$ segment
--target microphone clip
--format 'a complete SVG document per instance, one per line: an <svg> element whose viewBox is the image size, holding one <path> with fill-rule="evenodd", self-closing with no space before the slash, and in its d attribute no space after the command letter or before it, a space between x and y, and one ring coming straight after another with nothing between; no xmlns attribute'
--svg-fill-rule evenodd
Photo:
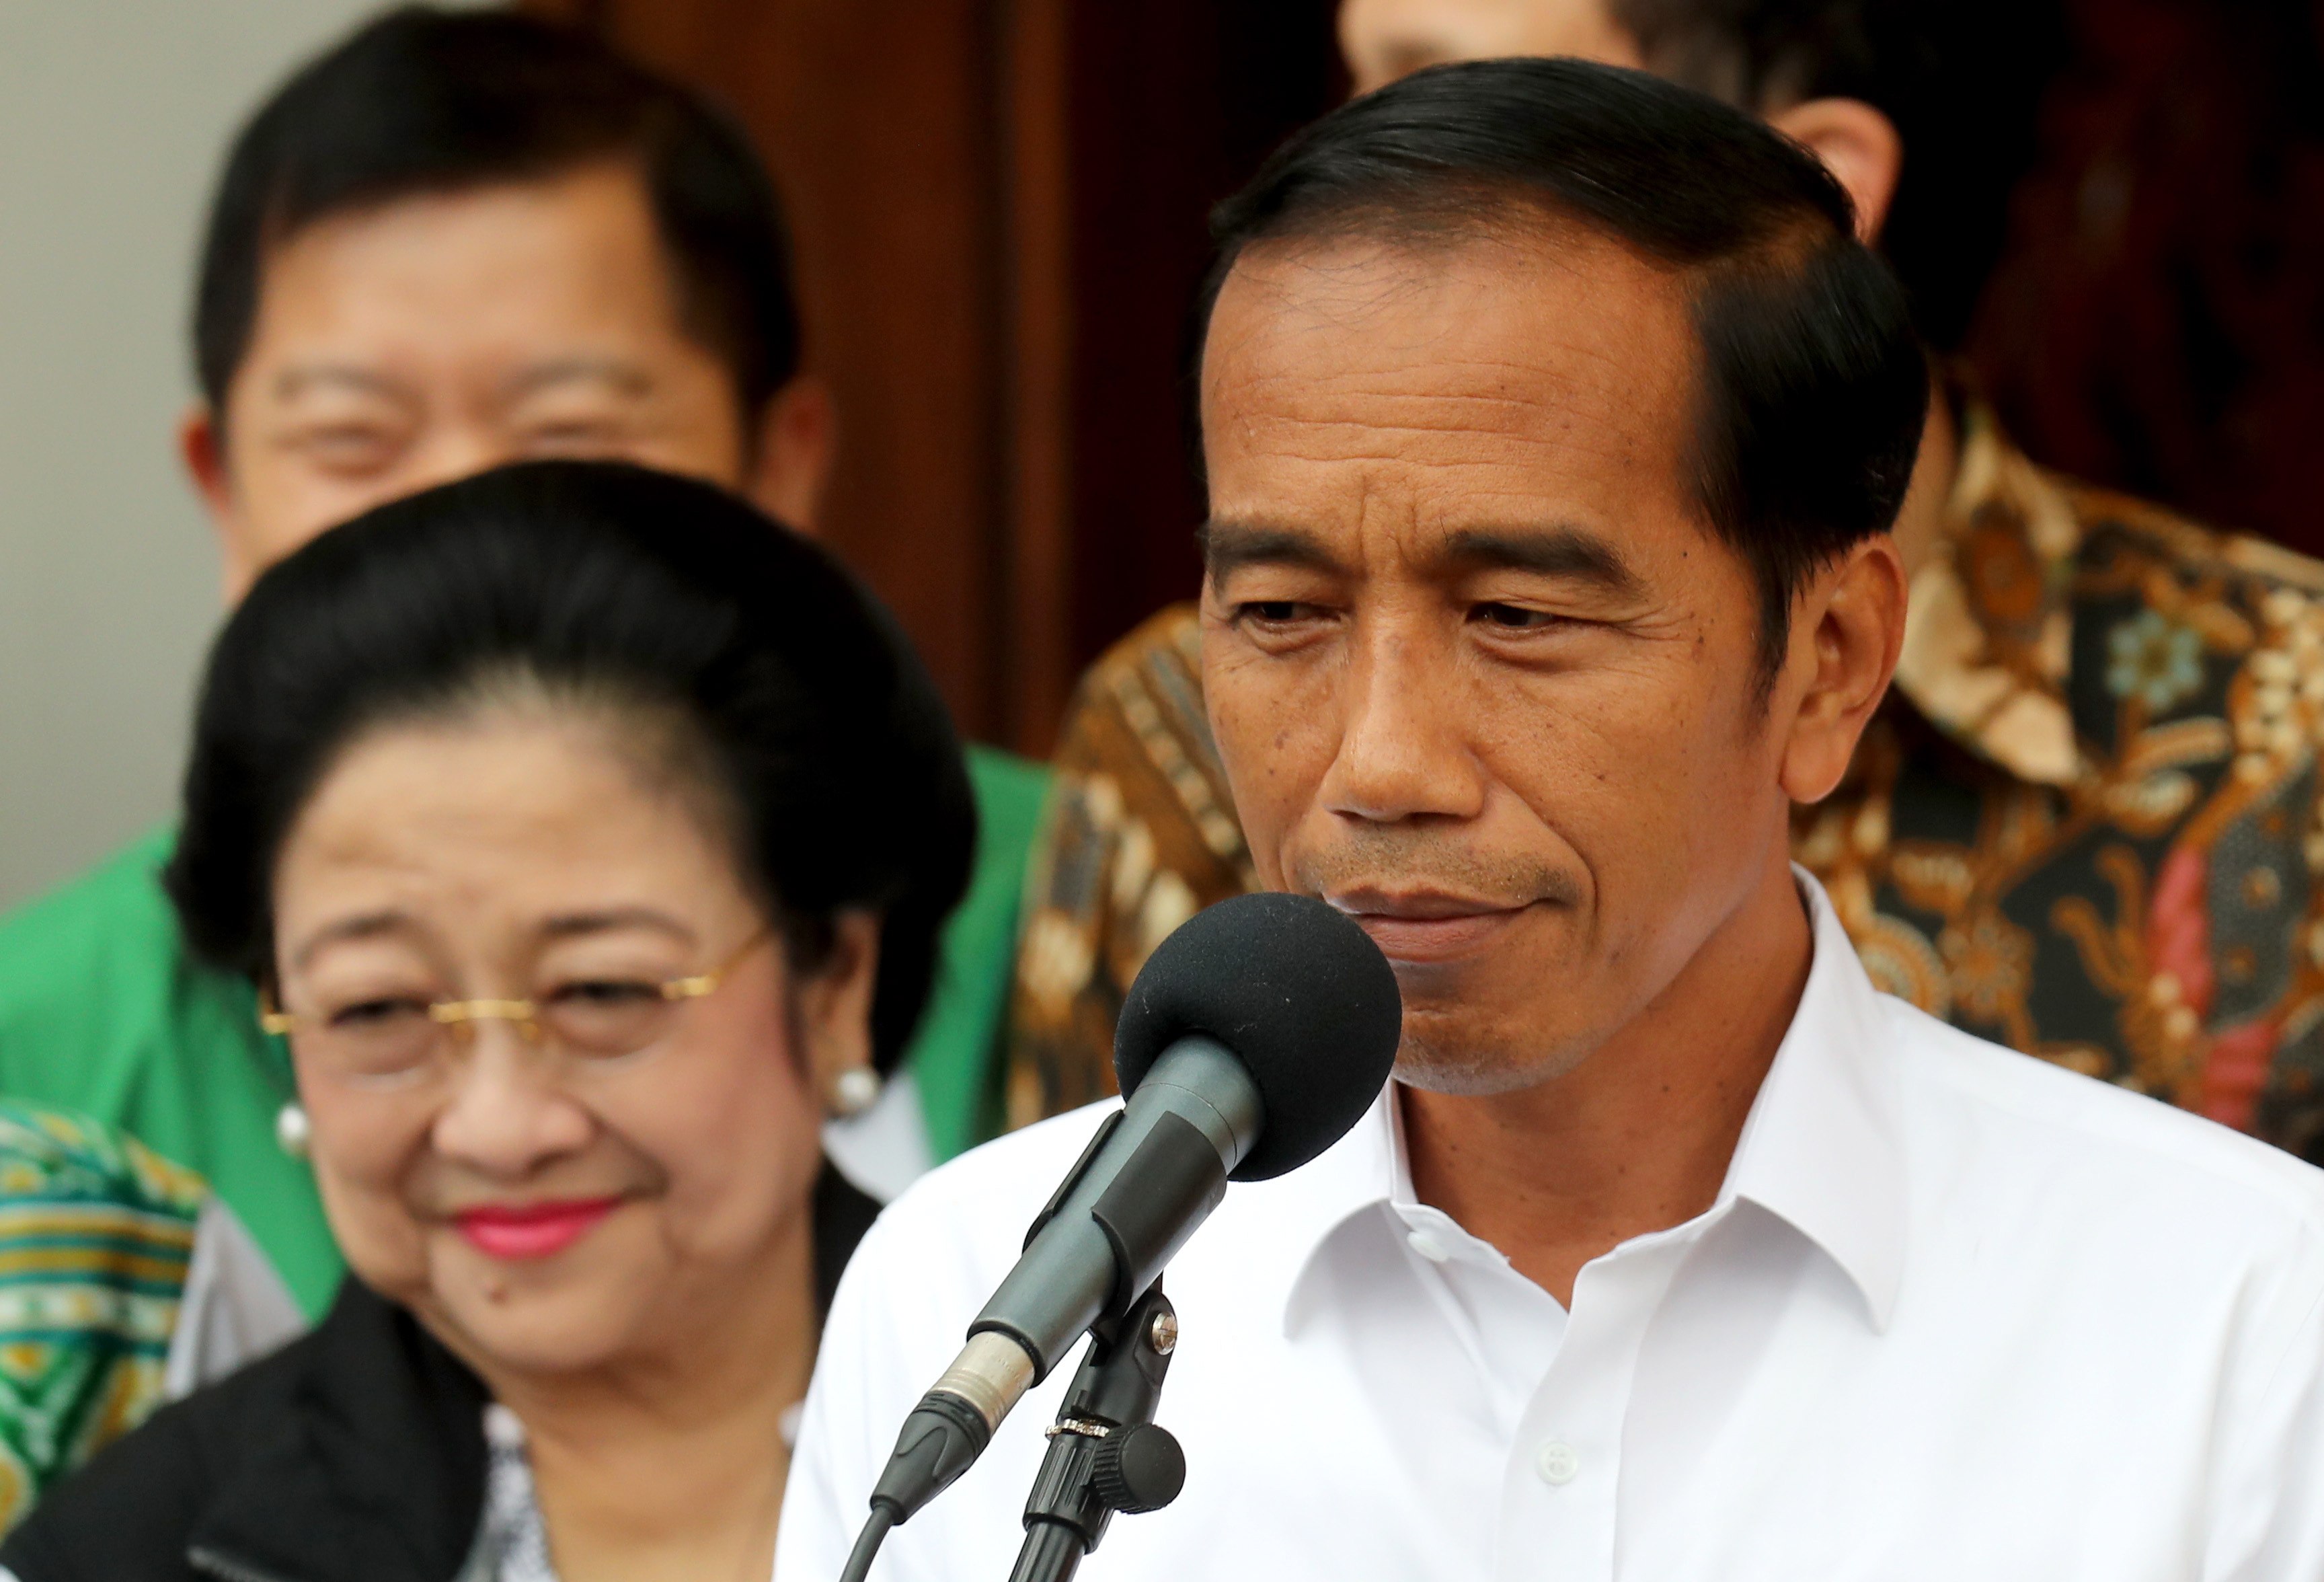
<svg viewBox="0 0 2324 1582"><path fill-rule="evenodd" d="M1068 1582L1084 1555L1097 1548L1115 1512L1138 1513L1163 1508L1178 1495L1185 1477L1184 1454L1175 1437L1152 1420L1178 1336L1176 1315L1157 1280L1126 1311L1092 1327L1090 1346L1047 1433L1050 1446L1025 1509L1027 1535L1010 1582Z"/></svg>

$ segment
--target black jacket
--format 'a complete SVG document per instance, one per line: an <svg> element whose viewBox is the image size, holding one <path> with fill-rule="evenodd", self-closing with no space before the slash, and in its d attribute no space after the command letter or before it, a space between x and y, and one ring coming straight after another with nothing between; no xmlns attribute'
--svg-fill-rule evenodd
<svg viewBox="0 0 2324 1582"><path fill-rule="evenodd" d="M24 1582L454 1582L477 1537L488 1469L482 1383L407 1312L349 1278L323 1322L307 1337L157 1414L48 1494L0 1549L0 1561ZM838 1272L878 1207L826 1169L815 1199L819 1310L826 1310Z"/></svg>

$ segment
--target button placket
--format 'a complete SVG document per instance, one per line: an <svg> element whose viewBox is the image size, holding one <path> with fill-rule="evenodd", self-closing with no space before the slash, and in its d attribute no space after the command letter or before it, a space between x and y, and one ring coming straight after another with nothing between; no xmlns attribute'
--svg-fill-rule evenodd
<svg viewBox="0 0 2324 1582"><path fill-rule="evenodd" d="M1684 1250L1668 1244L1620 1249L1585 1267L1577 1281L1563 1341L1543 1383L1525 1409L1505 1475L1497 1574L1514 1582L1609 1582L1613 1567L1619 1447L1644 1335Z"/></svg>

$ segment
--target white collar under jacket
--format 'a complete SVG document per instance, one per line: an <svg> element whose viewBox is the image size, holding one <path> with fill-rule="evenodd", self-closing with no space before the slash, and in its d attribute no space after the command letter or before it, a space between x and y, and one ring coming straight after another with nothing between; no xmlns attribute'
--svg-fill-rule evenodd
<svg viewBox="0 0 2324 1582"><path fill-rule="evenodd" d="M1236 1186L1166 1277L1184 1329L1158 1415L1185 1446L1188 1481L1170 1509L1118 1520L1083 1572L1093 1582L1199 1577L1702 1579L1722 1582L2314 1582L2324 1576L2324 1173L2208 1122L1971 1038L1873 990L1821 889L1801 874L1816 952L1807 985L1713 1207L1689 1223L1628 1241L1582 1270L1570 1313L1446 1216L1413 1198L1392 1094L1323 1159L1277 1181ZM980 1148L912 1187L862 1242L829 1317L781 1524L777 1582L832 1582L906 1412L945 1363L1102 1112L1093 1106ZM1022 1541L1021 1512L1069 1366L1030 1392L974 1469L887 1541L876 1582L1001 1582Z"/></svg>

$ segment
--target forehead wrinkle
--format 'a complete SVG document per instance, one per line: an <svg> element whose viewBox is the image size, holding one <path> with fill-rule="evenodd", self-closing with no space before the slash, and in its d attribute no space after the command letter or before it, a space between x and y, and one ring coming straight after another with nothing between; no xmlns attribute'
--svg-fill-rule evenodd
<svg viewBox="0 0 2324 1582"><path fill-rule="evenodd" d="M1265 450L1278 458L1323 465L1351 462L1373 463L1422 474L1449 474L1502 469L1520 465L1519 453L1596 457L1627 465L1636 460L1637 436L1623 433L1603 434L1569 424L1558 424L1546 433L1537 425L1489 429L1461 421L1386 422L1352 418L1307 418L1282 415L1245 420L1247 428L1265 432ZM1394 443L1399 437L1420 440L1455 436L1484 436L1508 453L1489 456L1438 454L1427 444L1402 449ZM1513 485L1493 491L1521 497L1526 491Z"/></svg>
<svg viewBox="0 0 2324 1582"><path fill-rule="evenodd" d="M1644 283L1682 342L1678 382L1691 385L1698 348L1685 274L1591 228L1544 215L1517 223L1461 227L1439 238L1373 236L1360 228L1339 234L1286 237L1248 249L1231 270L1210 321L1214 331L1227 326L1204 363L1232 357L1273 334L1327 335L1332 347L1371 351L1375 338L1350 331L1399 301L1419 296L1470 301L1481 313L1497 313L1514 299L1562 308L1569 328L1553 338L1557 356L1600 364L1628 386L1646 370L1631 344L1597 347L1571 330L1603 316L1572 310L1594 305L1600 284L1627 300L1633 283ZM1560 376L1544 359L1498 358L1489 346L1480 346L1474 356L1420 358L1408 365L1417 374L1439 373L1451 362L1504 370L1523 377ZM1440 343L1474 329L1477 311L1442 311L1431 334L1407 337L1410 347ZM1248 292L1275 299L1241 304L1249 320L1237 327L1227 299Z"/></svg>
<svg viewBox="0 0 2324 1582"><path fill-rule="evenodd" d="M1628 403L1607 398L1617 383L1635 384L1637 373L1605 352L1560 338L1563 365L1515 359L1416 361L1366 369L1242 369L1233 424L1247 434L1262 429L1350 430L1425 438L1468 434L1571 449L1577 430L1602 433L1607 443L1583 447L1593 454L1628 453L1652 438L1632 421L1606 421ZM1603 381L1577 376L1576 360L1603 367ZM1448 374L1465 375L1467 386L1444 387Z"/></svg>

